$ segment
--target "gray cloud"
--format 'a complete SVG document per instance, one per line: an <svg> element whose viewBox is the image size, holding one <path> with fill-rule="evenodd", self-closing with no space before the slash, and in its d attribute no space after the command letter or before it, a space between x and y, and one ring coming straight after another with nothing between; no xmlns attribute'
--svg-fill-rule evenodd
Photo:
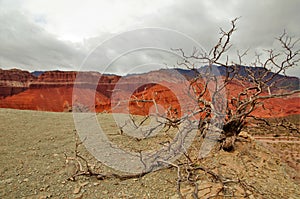
<svg viewBox="0 0 300 199"><path fill-rule="evenodd" d="M254 52L262 52L262 49L267 49L278 47L275 43L275 37L280 35L284 29L292 36L299 37L300 25L298 21L300 14L297 10L300 6L300 1L296 0L283 1L279 0L270 0L262 1L258 0L248 1L231 0L227 1L219 0L200 1L194 0L185 1L181 0L174 0L153 11L141 16L142 11L138 12L140 16L132 14L129 21L135 20L135 23L124 26L122 30L125 31L136 28L155 27L167 28L181 32L195 39L204 49L209 50L216 42L219 36L219 27L230 28L230 21L236 17L241 17L237 24L237 29L232 38L233 48L228 54L234 58L236 57L236 50L250 49L249 57L245 59L246 63L251 63ZM142 32L131 32L131 36L125 34L119 40L115 38L111 41L103 42L115 35L115 33L102 31L97 35L86 39L81 43L74 43L58 40L58 36L52 35L36 23L29 20L26 13L22 15L20 8L13 12L0 14L0 31L1 43L0 67L22 67L26 69L49 69L54 66L66 69L76 69L84 59L88 52L97 47L83 65L85 70L96 70L103 71L106 64L130 49L132 50L142 45L155 47L159 46L166 50L172 47L183 47L187 53L194 47L193 42L186 42L174 34L161 34L156 36L149 32L143 32L143 35L138 35ZM125 73L135 66L150 63L172 64L176 63L176 57L169 53L152 50L139 50L122 56L114 62L108 72ZM300 76L300 71L299 67L289 71L289 74ZM42 17L38 23L47 23L47 18ZM134 7L134 1L129 1L130 5ZM110 10L111 14L114 15L114 10ZM142 71L141 66L138 71Z"/></svg>
<svg viewBox="0 0 300 199"><path fill-rule="evenodd" d="M245 57L245 64L251 64L254 58L256 52L261 53L265 49L280 48L275 38L282 34L284 30L291 36L298 38L300 37L300 25L298 21L300 18L300 13L298 9L300 6L300 1L294 0L285 1L275 0L270 0L262 1L258 0L248 1L233 0L227 1L220 0L204 1L190 0L192 1L178 1L159 13L161 14L155 17L144 23L156 26L168 27L180 31L189 35L199 42L208 52L216 43L219 36L219 28L229 29L230 25L230 20L239 17L237 24L237 31L234 33L231 41L233 45L231 50L228 54L235 62L237 57L236 54L237 49L241 51L250 49L247 57ZM293 75L300 76L300 68L298 65L297 68L289 69L288 74ZM300 44L296 47L300 50ZM267 56L263 54L262 57Z"/></svg>
<svg viewBox="0 0 300 199"><path fill-rule="evenodd" d="M11 67L24 68L30 70L41 70L58 69L62 68L67 69L72 69L74 66L79 65L84 56L83 52L78 50L72 43L58 40L55 36L45 31L45 30L29 21L27 17L17 12L4 12L0 14L0 36L1 40L0 51L0 67Z"/></svg>
<svg viewBox="0 0 300 199"><path fill-rule="evenodd" d="M118 74L142 72L142 65L147 70L152 69L146 65L160 65L160 67L167 65L172 67L180 58L173 49L182 48L187 53L191 53L191 47L195 47L202 50L202 45L192 38L185 34L171 29L161 28L142 28L121 33L112 37L99 45L88 57L84 63L82 70L92 67L93 69L101 72L118 73Z"/></svg>

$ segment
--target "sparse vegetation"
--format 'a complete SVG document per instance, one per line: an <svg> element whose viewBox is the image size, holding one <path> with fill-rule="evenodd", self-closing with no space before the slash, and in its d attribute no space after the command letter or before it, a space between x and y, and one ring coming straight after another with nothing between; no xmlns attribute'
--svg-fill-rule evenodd
<svg viewBox="0 0 300 199"><path fill-rule="evenodd" d="M175 163L169 161L169 158L162 158L159 153L153 153L159 163L176 170L177 174L176 184L177 196L181 198L190 197L196 198L249 197L259 197L272 198L274 193L270 188L265 187L263 180L254 185L251 181L252 177L266 178L265 170L278 171L276 166L282 166L279 159L271 161L267 154L271 154L267 150L253 142L253 138L245 132L240 136L249 119L261 121L270 129L271 125L267 120L255 117L252 114L258 106L263 106L264 100L298 94L300 90L289 90L279 86L278 76L285 73L287 69L298 65L299 59L299 50L295 49L298 41L288 36L285 32L277 39L282 46L282 50L267 50L268 57L263 62L258 54L250 67L242 67L243 59L247 52L238 53L238 62L230 61L226 53L231 46L231 38L236 29L236 19L231 22L231 28L227 31L221 29L221 35L217 43L208 53L195 49L191 55L186 55L182 49L173 49L183 57L177 64L193 71L193 78L189 80L190 84L186 93L198 106L188 108L188 114L183 115L175 114L176 108L171 106L167 113L161 113L155 98L148 99L133 97L129 103L153 103L156 111L152 116L147 115L143 118L132 116L114 134L120 134L121 140L129 139L126 143L131 143L130 147L122 146L128 150L139 151L140 159L144 164L141 147L145 144L154 151L153 144L163 144L166 148L183 153L183 157ZM89 166L89 162L79 154L76 146L74 158L82 168L76 170L70 179L74 180L78 176L98 176L98 180L115 179L123 180L134 178L140 178L152 171L145 166L145 171L138 174L124 174L96 172ZM133 140L122 134L125 126L130 126L137 130L141 130L144 137ZM285 119L272 128L283 128L291 133L299 133L298 126ZM186 130L191 132L197 128L198 132L191 148L187 151L183 144L187 138ZM155 129L163 127L163 134L154 137L158 142L146 141ZM151 117L155 118L156 124L144 131L141 127L146 124ZM206 140L212 140L205 152L198 152ZM227 90L228 85L237 84L237 90ZM218 72L218 66L223 67L225 75L221 76ZM207 64L206 69L200 70L196 67L200 64ZM181 144L173 140L178 140L178 134L181 138ZM135 149L134 142L138 142L139 149ZM295 155L291 153L291 158L295 160ZM297 169L297 161L293 168ZM200 122L195 126L195 120ZM200 187L202 183L206 185L202 188ZM86 165L85 170L81 165ZM156 92L151 96L157 96ZM185 124L189 124L188 130ZM177 135L172 134L175 130ZM227 154L223 151L232 152ZM177 148L172 148L175 144ZM215 160L212 164L211 159ZM115 141L119 140L111 138Z"/></svg>
<svg viewBox="0 0 300 199"><path fill-rule="evenodd" d="M278 90L283 87L280 86L277 78L279 74L284 74L287 69L298 66L300 49L297 49L297 42L300 40L291 37L285 32L277 38L282 48L277 50L272 49L266 50L267 56L265 60L261 60L261 55L257 54L254 62L249 65L252 67L241 67L244 57L247 56L248 50L241 53L237 52L238 61L236 62L231 59L227 53L231 46L232 35L236 30L236 26L237 18L231 22L231 28L227 31L221 29L221 35L216 45L207 53L195 48L191 55L187 55L182 49L176 49L184 59L178 64L194 71L195 76L190 85L191 89L189 91L199 105L195 112L201 113L200 120L200 130L206 134L208 126L213 125L218 128L221 135L222 148L227 151L233 150L236 137L245 126L249 118L255 118L252 113L256 110L258 106L262 106L266 99L289 96L293 94L300 93L300 90L289 91L286 86L283 92ZM228 84L236 84L240 86L240 90L234 91L226 90ZM197 67L199 63L208 64L207 68L205 72L199 72ZM223 67L226 72L224 76L220 76L215 65ZM297 130L292 124L286 124L282 123L278 126L283 126L287 128ZM208 92L210 95L210 100L205 96ZM217 121L212 124L212 120Z"/></svg>

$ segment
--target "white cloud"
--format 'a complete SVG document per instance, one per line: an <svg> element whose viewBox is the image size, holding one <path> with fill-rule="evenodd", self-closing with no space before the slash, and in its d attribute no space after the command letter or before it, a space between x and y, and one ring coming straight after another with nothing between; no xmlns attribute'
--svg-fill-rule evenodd
<svg viewBox="0 0 300 199"><path fill-rule="evenodd" d="M81 41L88 38L97 36L102 33L110 32L113 33L125 30L126 28L133 27L139 23L143 23L143 17L147 15L155 13L157 9L165 6L171 1L162 1L154 0L150 1L122 0L114 0L110 1L104 0L85 0L84 2L80 0L53 0L49 1L33 0L27 0L22 6L22 8L30 13L34 18L37 16L43 16L46 22L43 27L48 31L57 35L59 39L68 40L75 42Z"/></svg>

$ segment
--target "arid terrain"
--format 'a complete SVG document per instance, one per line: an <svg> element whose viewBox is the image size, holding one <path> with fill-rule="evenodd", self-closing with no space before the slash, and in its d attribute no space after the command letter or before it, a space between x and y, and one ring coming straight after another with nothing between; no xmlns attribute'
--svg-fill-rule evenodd
<svg viewBox="0 0 300 199"><path fill-rule="evenodd" d="M0 199L155 199L300 199L300 11L300 0L280 1L245 1L195 0L191 1L103 0L74 1L0 0Z"/></svg>
<svg viewBox="0 0 300 199"><path fill-rule="evenodd" d="M74 157L76 138L76 134L72 113L60 113L5 109L0 109L0 198L128 198L178 198L177 190L178 172L176 168L172 167L149 173L142 177L123 180L115 178L103 179L98 176L77 176L74 181L69 179L74 165L70 161ZM182 170L182 181L180 190L184 198L193 198L193 193L197 193L199 198L281 198L298 199L300 194L299 173L299 134L282 129L278 132L265 132L261 129L251 133L255 138L247 134L240 138L234 152L214 151L196 163L208 169L206 172L199 169L189 177L195 179L198 188L195 192L195 185L184 180L187 175ZM128 139L122 136L109 114L98 114L98 120L100 124L110 130L109 138L114 141L119 142L121 147L131 147L141 146L146 147L152 143L145 141L131 140L129 146L123 141ZM84 146L80 145L77 150L89 163L95 172L102 173L118 173L98 162L87 152ZM209 170L216 174L222 179L222 183L209 174ZM294 116L294 121L299 121L299 117ZM186 158L182 157L180 161L184 162ZM270 143L269 140L275 141Z"/></svg>
<svg viewBox="0 0 300 199"><path fill-rule="evenodd" d="M220 143L214 143L211 152L200 158L199 150L206 139L198 130L192 144L181 157L173 162L159 162L165 166L163 169L136 175L115 170L104 164L89 153L84 144L80 142L72 112L96 112L97 121L105 133L109 141L124 150L140 154L140 159L144 151L155 151L173 140L180 125L164 126L156 135L142 139L132 137L123 132L123 126L117 123L112 113L122 118L126 112L142 124L148 125L152 116L147 117L150 113L164 111L169 118L177 118L186 115L185 111L191 109L190 98L186 85L192 82L193 74L187 70L177 70L164 69L143 74L129 75L122 77L114 75L102 75L96 72L50 71L35 73L14 69L10 70L0 70L0 158L0 198L151 198L250 198L278 198L297 199L300 194L300 151L299 118L300 114L299 93L282 98L267 99L264 104L253 111L252 115L261 119L256 121L250 120L239 135L233 151L227 152L221 149ZM221 97L230 99L242 92L245 86L250 86L251 82L235 79L226 85L226 94ZM287 92L299 89L299 78L277 75L277 82L286 89L271 90L276 93ZM118 158L112 161L117 165L130 160ZM210 100L210 93L206 92L203 98ZM203 82L199 81L196 86L201 90ZM91 101L92 107L84 104ZM265 90L262 95L268 94Z"/></svg>

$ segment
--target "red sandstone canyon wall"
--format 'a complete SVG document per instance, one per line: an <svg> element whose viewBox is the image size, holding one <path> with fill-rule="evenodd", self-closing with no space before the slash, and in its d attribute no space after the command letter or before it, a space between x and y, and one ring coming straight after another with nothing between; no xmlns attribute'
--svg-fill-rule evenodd
<svg viewBox="0 0 300 199"><path fill-rule="evenodd" d="M51 111L59 112L66 111L72 111L72 100L74 87L76 87L77 94L83 101L91 96L95 97L95 106L86 108L100 112L118 112L123 113L128 111L133 114L146 115L154 111L158 106L160 111L168 112L168 115L172 117L179 116L186 110L192 106L190 97L186 90L186 86L187 80L182 78L175 73L166 70L160 71L155 71L144 74L121 77L114 75L102 75L97 72L54 71L48 71L43 73L37 77L26 71L16 69L8 70L0 70L0 108L8 108L32 110ZM264 108L259 108L253 113L257 116L262 117L272 117L283 116L293 114L300 114L300 98L298 94L284 98L270 99L265 102ZM227 86L226 98L230 98L230 95L236 95L242 88L238 82L233 82ZM205 96L208 100L210 96L208 92ZM140 100L144 100L143 104Z"/></svg>

